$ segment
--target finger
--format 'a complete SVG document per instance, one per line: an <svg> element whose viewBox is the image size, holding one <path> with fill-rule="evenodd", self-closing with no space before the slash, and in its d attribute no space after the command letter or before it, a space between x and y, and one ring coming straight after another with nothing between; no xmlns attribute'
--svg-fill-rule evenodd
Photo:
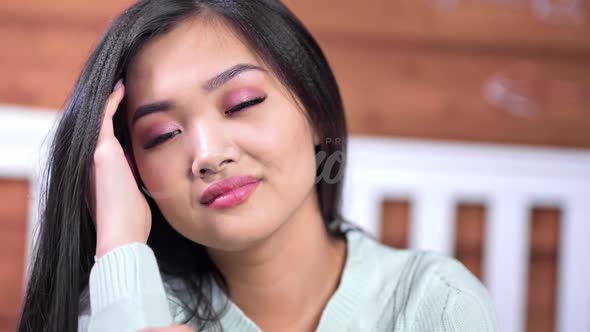
<svg viewBox="0 0 590 332"><path fill-rule="evenodd" d="M186 325L171 325L171 326L160 328L150 328L141 330L140 332L194 332L191 328Z"/></svg>
<svg viewBox="0 0 590 332"><path fill-rule="evenodd" d="M108 98L105 104L103 111L103 118L98 140L100 142L108 138L114 137L113 123L112 119L117 110L119 105L123 98L125 94L125 87L120 79L116 84L114 90Z"/></svg>

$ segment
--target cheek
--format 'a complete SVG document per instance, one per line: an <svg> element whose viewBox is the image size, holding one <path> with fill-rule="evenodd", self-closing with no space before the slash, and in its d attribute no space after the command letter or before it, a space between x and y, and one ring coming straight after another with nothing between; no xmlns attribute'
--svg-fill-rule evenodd
<svg viewBox="0 0 590 332"><path fill-rule="evenodd" d="M315 168L316 164L315 159L314 152L311 141L305 136L299 139L293 140L288 147L283 150L282 156L284 164L284 170L285 178L290 180L290 185L295 186L303 186L306 190L310 187L312 187L315 179Z"/></svg>
<svg viewBox="0 0 590 332"><path fill-rule="evenodd" d="M265 128L259 128L255 135L256 139L248 141L255 158L265 166L269 176L274 177L274 180L281 183L281 187L291 188L294 186L311 185L315 179L315 158L313 148L313 141L305 119L296 109L282 109L289 110L275 115L265 123Z"/></svg>
<svg viewBox="0 0 590 332"><path fill-rule="evenodd" d="M183 180L181 176L182 172L180 168L181 163L178 159L178 154L175 156L166 156L162 153L142 154L140 153L139 157L136 159L139 173L144 184L156 201L168 198L178 194L180 190L183 190Z"/></svg>
<svg viewBox="0 0 590 332"><path fill-rule="evenodd" d="M190 213L191 201L193 196L189 194L190 190L189 181L180 174L184 174L180 168L181 163L180 160L169 158L161 158L155 154L153 156L143 158L140 168L140 172L143 181L151 197L155 202L163 216L168 220L173 227L177 224L179 220L190 220L186 213Z"/></svg>

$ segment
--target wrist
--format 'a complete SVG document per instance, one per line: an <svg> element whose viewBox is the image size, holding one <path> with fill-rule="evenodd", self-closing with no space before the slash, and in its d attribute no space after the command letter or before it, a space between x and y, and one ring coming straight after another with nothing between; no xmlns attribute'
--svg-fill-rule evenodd
<svg viewBox="0 0 590 332"><path fill-rule="evenodd" d="M143 240L133 239L122 239L115 241L110 241L106 243L98 242L97 243L95 254L95 261L99 259L108 253L118 248L134 243L140 243L145 244L148 242Z"/></svg>

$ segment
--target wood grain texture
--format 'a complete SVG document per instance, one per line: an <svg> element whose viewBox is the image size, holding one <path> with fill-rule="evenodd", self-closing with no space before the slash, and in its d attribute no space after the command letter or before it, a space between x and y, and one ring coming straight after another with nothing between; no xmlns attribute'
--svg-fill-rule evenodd
<svg viewBox="0 0 590 332"><path fill-rule="evenodd" d="M365 42L351 43L337 37L320 35L320 40L335 72L342 91L351 133L358 134L435 139L556 146L590 147L590 112L590 62L577 62L565 59L550 59L537 56L517 57L483 52L471 54L450 49L437 51L426 49Z"/></svg>
<svg viewBox="0 0 590 332"><path fill-rule="evenodd" d="M557 277L560 231L560 212L559 208L546 207L537 207L532 210L530 227L531 235L530 263L528 279L527 324L527 331L532 332L551 332L555 331L556 318L557 288Z"/></svg>
<svg viewBox="0 0 590 332"><path fill-rule="evenodd" d="M588 53L590 49L590 1L552 0L547 1L531 0L496 1L482 0L398 0L394 1L374 0L364 0L362 3L356 0L286 0L288 5L313 32L329 32L362 37L379 38L417 43L464 45L485 45L501 48L532 48L537 49L582 52ZM580 4L567 10L564 4L575 2ZM551 6L533 6L543 2L547 3Z"/></svg>
<svg viewBox="0 0 590 332"><path fill-rule="evenodd" d="M382 216L380 241L384 244L391 247L403 249L408 248L409 236L409 228L411 215L410 208L411 206L408 200L385 200L382 205Z"/></svg>
<svg viewBox="0 0 590 332"><path fill-rule="evenodd" d="M476 204L458 204L456 211L456 227L455 232L456 236L455 245L455 257L460 261L477 277L481 280L483 276L482 262L483 260L483 248L485 236L485 216L486 210L484 205Z"/></svg>
<svg viewBox="0 0 590 332"><path fill-rule="evenodd" d="M64 22L93 23L102 22L113 18L131 4L135 2L134 0L108 0L104 1L84 0L63 0L52 2L33 0L11 0L0 2L0 15L2 21L23 19L32 20L39 22L50 22L54 24L57 22Z"/></svg>
<svg viewBox="0 0 590 332"><path fill-rule="evenodd" d="M36 0L0 1L0 38L3 44L0 72L7 78L0 82L0 102L10 104L20 104L55 109L62 109L91 51L114 18L135 0L112 1L68 0L53 2L47 2Z"/></svg>
<svg viewBox="0 0 590 332"><path fill-rule="evenodd" d="M343 32L323 32L319 28L316 34L334 69L344 97L351 134L379 135L399 137L558 146L590 147L590 133L586 125L590 120L590 57L539 52L532 49L522 52L521 48L495 48L474 43L462 45L429 43L417 45L381 38L379 34L363 37ZM33 14L24 10L21 16L30 18L0 22L0 37L8 45L0 69L10 79L0 82L0 101L59 109L63 107L89 53L108 24L108 20L97 11L97 19L87 24L79 24L75 21L59 20L49 14L46 21L31 20ZM65 15L78 15L77 11L90 10L59 5L47 13L61 12ZM314 21L306 11L301 15L304 21Z"/></svg>
<svg viewBox="0 0 590 332"><path fill-rule="evenodd" d="M85 61L101 33L98 26L81 27L62 26L55 24L28 24L22 23L0 22L0 39L8 46L3 51L3 56L0 62L0 70L8 79L0 80L0 99L1 103L36 106L57 109L61 109L65 104L70 91L73 87Z"/></svg>
<svg viewBox="0 0 590 332"><path fill-rule="evenodd" d="M28 181L16 180L0 179L0 224L0 331L14 331L20 310L20 306L22 298L26 232L28 193Z"/></svg>

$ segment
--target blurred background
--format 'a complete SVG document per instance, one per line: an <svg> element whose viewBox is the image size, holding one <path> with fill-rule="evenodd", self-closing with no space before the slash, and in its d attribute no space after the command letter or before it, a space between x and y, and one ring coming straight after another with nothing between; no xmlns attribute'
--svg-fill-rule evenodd
<svg viewBox="0 0 590 332"><path fill-rule="evenodd" d="M457 257L491 289L503 331L590 331L590 264L590 216L590 110L590 0L290 0L285 2L318 39L337 77L345 103L350 134L359 138L349 156L353 164L345 200L350 218L365 224L384 243L393 247L441 250ZM36 0L4 0L0 2L0 238L0 331L14 331L22 297L28 238L34 221L36 178L34 163L38 145L62 108L88 54L113 17L133 1L60 0L51 2ZM353 185L355 174L374 167L390 174L391 181L380 178L381 187L372 190L364 176L362 191ZM431 186L427 180L437 175L448 180ZM433 196L429 189L435 187L439 199L423 199ZM369 159L381 165L360 163ZM374 220L364 220L366 210Z"/></svg>

